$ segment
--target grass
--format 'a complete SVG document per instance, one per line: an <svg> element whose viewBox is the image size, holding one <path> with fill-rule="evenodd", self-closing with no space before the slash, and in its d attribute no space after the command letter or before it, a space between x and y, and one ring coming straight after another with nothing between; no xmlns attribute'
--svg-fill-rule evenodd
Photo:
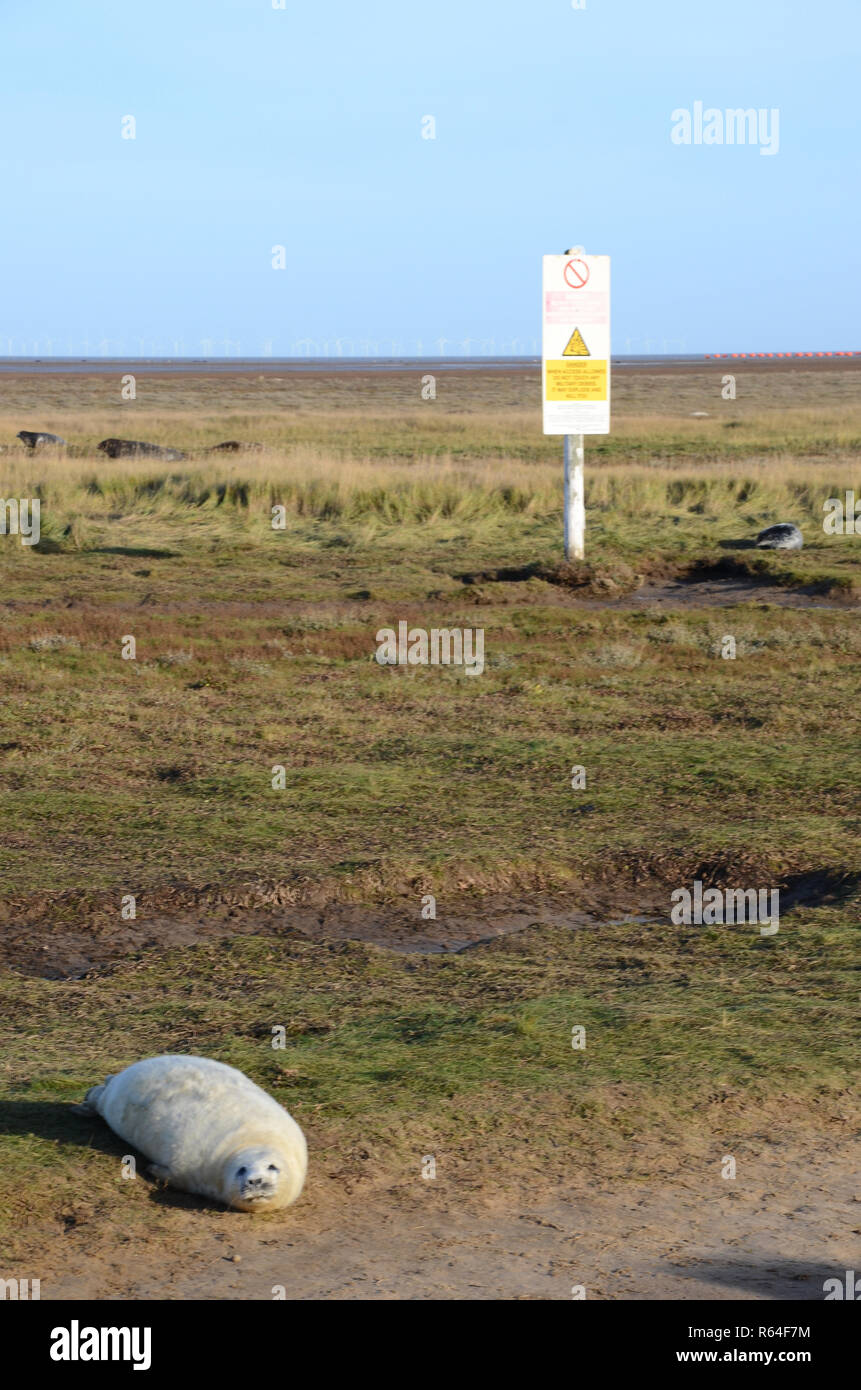
<svg viewBox="0 0 861 1390"><path fill-rule="evenodd" d="M606 440L588 442L587 566L560 567L560 442L542 438L521 377L451 380L451 396L420 412L402 382L291 384L280 411L245 379L200 388L184 379L143 389L133 414L99 401L103 380L7 383L0 438L32 424L64 434L75 446L66 456L1 455L3 496L40 496L44 543L0 537L0 920L50 949L52 934L71 925L117 933L121 896L136 894L140 917L329 900L373 904L378 912L433 891L445 913L470 895L556 892L575 903L584 884L687 884L695 876L746 887L826 874L844 887L782 919L779 935L611 922L597 930L540 927L457 957L402 958L365 944L314 944L266 935L131 956L80 981L0 974L6 1133L0 1179L0 1226L21 1248L46 1249L63 1222L117 1221L113 1195L123 1146L69 1115L66 1104L109 1071L152 1051L197 1051L240 1065L290 1106L310 1133L316 1169L394 1182L425 1152L437 1152L465 1181L574 1152L598 1171L636 1174L666 1161L666 1148L749 1133L762 1121L840 1127L849 1115L850 973L857 884L859 711L857 614L847 606L786 607L776 601L793 588L850 600L859 590L858 538L824 536L823 501L855 486L861 411L846 397L841 372L818 377L819 403L769 398L760 376L719 415L713 375L620 385L619 428ZM479 679L453 668L379 668L376 630L405 618L412 626L484 627L487 667ZM749 575L761 586L753 603L607 606L644 582L693 573ZM92 444L111 433L175 443L193 455L179 465L103 460ZM801 555L775 555L743 548L764 524L795 519L806 532ZM208 456L193 452L222 438L260 440L264 455ZM144 1185L130 1184L127 1216L142 1229L149 1217ZM290 1024L286 1052L269 1047L272 1024ZM770 378L774 394L800 389L797 373ZM26 414L36 389L50 390L50 407ZM572 1052L575 1023L587 1026L587 1052ZM588 769L585 791L572 791L574 764ZM272 531L269 509L284 505L285 530ZM680 411L709 407L715 418L693 421ZM286 789L270 785L274 765L286 767ZM123 639L134 636L136 659L122 660ZM721 656L725 636L736 638L736 659Z"/></svg>
<svg viewBox="0 0 861 1390"><path fill-rule="evenodd" d="M179 878L197 887L246 879L350 886L356 858L370 862L373 893L416 876L442 890L467 872L500 883L528 862L533 880L553 884L609 866L756 853L773 871L848 865L857 831L857 786L851 760L834 750L855 747L858 708L853 702L860 636L846 614L750 610L719 616L573 612L539 593L532 604L435 603L434 622L484 625L488 667L478 680L446 668L380 669L372 659L375 630L402 615L417 622L429 614L407 602L389 610L367 601L325 622L302 615L222 616L202 627L184 615L99 614L68 609L49 625L24 621L18 642L8 630L0 675L9 699L2 754L5 775L0 810L15 836L3 835L0 869L11 900L77 889L151 893ZM572 764L587 766L589 814L583 815L569 785ZM139 655L134 663L120 660L120 637L134 631ZM738 643L735 662L717 655L728 628ZM286 790L272 791L271 770L286 767Z"/></svg>
<svg viewBox="0 0 861 1390"><path fill-rule="evenodd" d="M499 1190L567 1173L567 1183L620 1175L636 1183L701 1152L705 1129L707 1163L767 1130L774 1134L806 1117L845 1133L854 1113L846 1078L853 1063L851 985L854 962L852 935L836 910L799 912L767 942L745 929L673 928L627 924L571 933L545 926L460 957L403 958L357 943L318 945L235 939L227 949L203 947L152 958L100 978L61 985L9 976L0 983L0 1030L9 1081L0 1114L5 1132L0 1208L8 1257L21 1259L44 1246L46 1231L76 1225L123 1242L145 1235L154 1218L146 1184L121 1182L119 1160L127 1147L94 1122L71 1115L68 1108L96 1078L154 1050L198 1052L241 1067L291 1109L311 1138L311 1183L396 1185L414 1182L423 1154L434 1153L442 1182L475 1189L490 1182ZM25 1016L40 1019L38 1048L20 1025ZM286 1048L272 1050L272 1029L287 1029ZM583 1051L570 1045L574 1026L586 1028Z"/></svg>
<svg viewBox="0 0 861 1390"><path fill-rule="evenodd" d="M258 877L271 882L349 884L355 858L369 861L372 891L418 874L439 887L464 874L504 883L529 863L534 880L554 885L599 866L754 852L776 868L844 865L855 832L853 775L833 752L856 736L855 670L860 648L856 622L846 611L737 607L733 612L585 609L558 573L558 501L543 467L482 484L445 469L402 484L381 467L372 489L363 473L303 478L299 465L274 463L239 486L206 463L201 477L145 486L138 474L109 467L78 500L70 525L91 528L88 545L28 550L9 537L0 554L4 592L11 603L0 639L0 680L7 696L0 809L15 832L0 843L0 870L13 897L82 889L153 892L178 878L194 886ZM596 561L581 574L588 594L622 595L647 576L729 565L763 579L850 594L859 574L854 537L813 537L800 557L721 549L719 542L792 511L811 533L816 489L813 473L746 478L716 469L673 478L634 468L594 472L587 529ZM413 625L483 627L488 667L478 680L455 668L379 668L375 632L404 618ZM567 782L575 761L590 768L590 814L581 816ZM271 496L289 508L284 532L268 525ZM286 791L271 791L271 768L287 768ZM736 640L737 660L719 656L727 633ZM136 640L136 660L120 657L126 636ZM56 832L45 851L45 822ZM523 572L519 583L494 576Z"/></svg>

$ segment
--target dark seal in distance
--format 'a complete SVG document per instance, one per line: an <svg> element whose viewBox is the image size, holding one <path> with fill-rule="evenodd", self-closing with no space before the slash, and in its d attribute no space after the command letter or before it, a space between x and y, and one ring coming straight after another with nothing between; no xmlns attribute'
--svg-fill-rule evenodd
<svg viewBox="0 0 861 1390"><path fill-rule="evenodd" d="M259 443L249 443L233 440L228 440L211 447L205 452L262 452L264 446Z"/></svg>
<svg viewBox="0 0 861 1390"><path fill-rule="evenodd" d="M29 449L35 449L44 446L65 446L66 442L62 437L46 432L36 432L24 430L18 432L17 436Z"/></svg>
<svg viewBox="0 0 861 1390"><path fill-rule="evenodd" d="M100 442L97 447L110 458L131 457L140 456L160 459L167 461L176 461L184 459L185 455L181 451L145 442L128 440L116 438L110 438Z"/></svg>

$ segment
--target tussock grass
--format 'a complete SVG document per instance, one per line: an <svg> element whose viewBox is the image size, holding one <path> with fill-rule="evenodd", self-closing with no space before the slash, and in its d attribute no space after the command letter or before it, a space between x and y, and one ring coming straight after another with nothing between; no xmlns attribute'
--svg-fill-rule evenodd
<svg viewBox="0 0 861 1390"><path fill-rule="evenodd" d="M304 447L287 453L208 458L169 465L146 464L133 459L97 463L60 456L35 461L19 455L2 459L5 496L39 496L48 519L64 525L90 525L132 516L181 518L185 512L203 511L256 519L268 528L271 506L280 503L291 517L349 521L373 518L394 524L458 518L474 520L489 516L550 518L559 514L561 485L559 463L527 463L506 457L482 461L417 456L413 462L376 463L372 459L337 456L319 448ZM684 469L636 464L586 469L586 507L599 514L611 512L626 519L661 518L676 521L678 514L749 525L765 515L791 515L809 529L821 531L824 500L853 486L854 473L832 464L816 466L785 458L756 463L693 464Z"/></svg>

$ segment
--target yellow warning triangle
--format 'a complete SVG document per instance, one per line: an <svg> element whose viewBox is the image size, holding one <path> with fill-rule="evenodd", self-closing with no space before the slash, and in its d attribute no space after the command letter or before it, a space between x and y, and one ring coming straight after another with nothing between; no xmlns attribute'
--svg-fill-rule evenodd
<svg viewBox="0 0 861 1390"><path fill-rule="evenodd" d="M591 355L584 341L579 329L576 327L563 351L563 356L587 356Z"/></svg>

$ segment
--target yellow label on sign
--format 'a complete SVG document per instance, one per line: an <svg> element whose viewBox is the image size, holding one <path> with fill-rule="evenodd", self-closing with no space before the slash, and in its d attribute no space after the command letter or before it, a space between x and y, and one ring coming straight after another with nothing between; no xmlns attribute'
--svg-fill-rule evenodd
<svg viewBox="0 0 861 1390"><path fill-rule="evenodd" d="M546 376L545 397L548 402L583 401L607 401L607 360L593 361L554 361L546 362Z"/></svg>
<svg viewBox="0 0 861 1390"><path fill-rule="evenodd" d="M580 332L579 328L575 328L562 354L565 357L582 357L591 355L586 345Z"/></svg>

